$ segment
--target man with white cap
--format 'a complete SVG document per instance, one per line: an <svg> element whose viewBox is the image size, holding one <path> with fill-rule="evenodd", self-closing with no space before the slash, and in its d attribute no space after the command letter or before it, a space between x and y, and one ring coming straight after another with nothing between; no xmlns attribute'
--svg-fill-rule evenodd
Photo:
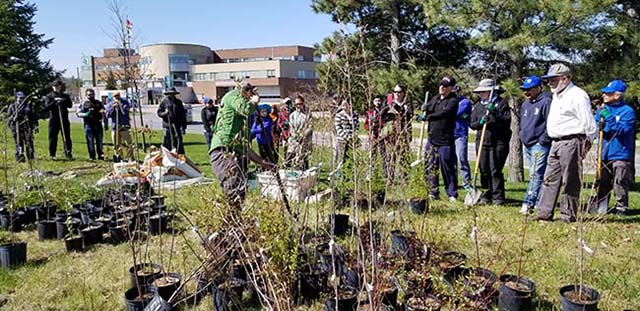
<svg viewBox="0 0 640 311"><path fill-rule="evenodd" d="M605 105L598 110L595 117L601 131L603 131L602 152L601 156L602 164L600 175L600 183L598 187L596 202L599 214L608 212L608 202L609 194L613 188L615 199L615 214L622 216L626 215L629 206L628 197L628 192L633 182L632 163L635 141L635 131L636 116L633 108L626 104L623 98L627 87L622 80L613 80L606 87L602 88L603 98Z"/></svg>
<svg viewBox="0 0 640 311"><path fill-rule="evenodd" d="M531 213L538 202L539 194L547 164L547 159L549 152L551 141L547 133L546 125L551 101L551 94L547 92L543 92L542 80L537 76L528 76L520 87L527 99L522 105L520 109L520 129L519 133L520 139L524 147L525 155L529 164L529 181L520 213L527 214Z"/></svg>
<svg viewBox="0 0 640 311"><path fill-rule="evenodd" d="M562 186L563 190L560 208L560 220L567 222L575 222L577 213L581 188L582 162L591 146L591 142L596 136L596 125L591 110L591 102L586 92L572 83L570 70L565 64L554 64L549 69L547 75L542 77L548 80L548 84L553 94L553 97L547 121L547 132L552 142L547 163L541 195L539 201L538 220L547 221L552 221L556 201Z"/></svg>

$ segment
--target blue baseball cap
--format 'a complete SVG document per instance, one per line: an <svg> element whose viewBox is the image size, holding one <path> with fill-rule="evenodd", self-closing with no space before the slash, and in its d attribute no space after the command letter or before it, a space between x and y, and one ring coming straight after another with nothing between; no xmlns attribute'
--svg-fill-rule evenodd
<svg viewBox="0 0 640 311"><path fill-rule="evenodd" d="M265 110L269 113L271 113L272 109L270 105L268 104L262 104L258 105L257 109L258 111Z"/></svg>
<svg viewBox="0 0 640 311"><path fill-rule="evenodd" d="M528 78L527 76L523 83L520 87L520 89L525 90L531 89L531 88L542 85L542 80L537 76L529 76Z"/></svg>
<svg viewBox="0 0 640 311"><path fill-rule="evenodd" d="M621 80L611 80L613 81L609 82L607 86L600 90L604 93L611 93L618 92L623 93L626 91L627 87L625 83Z"/></svg>

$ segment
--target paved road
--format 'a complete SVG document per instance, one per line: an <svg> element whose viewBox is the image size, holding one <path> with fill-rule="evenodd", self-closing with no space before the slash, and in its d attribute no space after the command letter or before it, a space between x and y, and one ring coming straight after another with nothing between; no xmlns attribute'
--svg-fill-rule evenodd
<svg viewBox="0 0 640 311"><path fill-rule="evenodd" d="M158 130L162 129L161 119L156 114L157 106L142 105L142 108L144 124L154 130ZM193 123L189 124L187 128L188 133L202 134L203 130L201 123L200 113L203 105L193 105L192 110ZM314 132L313 140L315 145L331 146L335 143L332 135L328 133L322 133ZM587 173L593 173L595 170L595 146L594 146L584 165ZM469 152L469 161L475 161L476 157L475 152L475 145L472 141L468 146ZM640 148L636 148L638 152L635 160L636 176L640 176ZM416 153L419 147L419 143L418 139L414 139L411 144L411 147ZM368 143L366 135L359 135L363 147L367 147ZM73 122L83 122L72 112L70 112L70 120ZM420 128L419 122L413 125L414 128ZM139 126L139 115L136 113L136 120ZM635 144L640 144L640 141Z"/></svg>

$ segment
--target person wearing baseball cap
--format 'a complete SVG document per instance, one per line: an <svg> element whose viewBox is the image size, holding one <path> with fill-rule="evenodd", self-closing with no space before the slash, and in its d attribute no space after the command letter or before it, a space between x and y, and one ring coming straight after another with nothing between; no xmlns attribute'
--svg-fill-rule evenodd
<svg viewBox="0 0 640 311"><path fill-rule="evenodd" d="M520 88L527 99L523 103L520 109L520 122L519 137L524 147L525 155L529 164L529 180L523 203L520 212L526 215L533 211L538 202L539 194L547 164L547 159L549 152L551 141L547 134L546 123L549 112L551 101L551 94L547 92L543 92L542 80L537 76L530 76L525 78Z"/></svg>
<svg viewBox="0 0 640 311"><path fill-rule="evenodd" d="M201 118L203 125L204 129L203 130L205 138L208 148L210 147L211 143L212 134L213 128L215 124L219 108L219 106L216 106L213 99L205 97L203 100L204 106L201 112Z"/></svg>
<svg viewBox="0 0 640 311"><path fill-rule="evenodd" d="M73 160L72 151L72 142L70 132L69 114L67 110L73 106L72 101L69 95L64 93L65 89L64 83L61 80L57 79L51 84L52 91L45 96L44 101L45 110L49 112L49 130L48 134L49 144L49 155L52 160L56 157L58 137L60 132L62 135L64 147L64 155L69 160Z"/></svg>
<svg viewBox="0 0 640 311"><path fill-rule="evenodd" d="M624 102L624 96L627 86L622 80L614 80L602 89L604 105L597 110L595 120L599 125L599 129L603 132L602 151L601 157L602 163L600 174L600 181L595 202L596 206L591 206L599 213L608 213L608 203L609 195L613 189L615 201L615 214L622 216L626 215L629 206L628 197L628 192L633 182L633 155L635 144L635 128L636 116L633 108Z"/></svg>
<svg viewBox="0 0 640 311"><path fill-rule="evenodd" d="M552 221L555 207L561 186L563 190L560 208L560 220L567 222L575 222L582 184L582 162L591 146L591 142L596 138L596 126L591 109L591 102L586 92L571 82L571 70L566 65L558 63L551 66L543 79L548 79L548 84L553 95L546 126L548 135L552 141L543 183L538 205L538 221Z"/></svg>

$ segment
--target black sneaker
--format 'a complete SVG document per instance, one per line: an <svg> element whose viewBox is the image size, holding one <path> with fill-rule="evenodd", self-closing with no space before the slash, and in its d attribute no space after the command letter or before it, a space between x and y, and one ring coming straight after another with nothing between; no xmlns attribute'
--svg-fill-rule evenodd
<svg viewBox="0 0 640 311"><path fill-rule="evenodd" d="M625 209L616 209L615 211L615 215L618 216L623 216L621 217L628 216L627 210Z"/></svg>

